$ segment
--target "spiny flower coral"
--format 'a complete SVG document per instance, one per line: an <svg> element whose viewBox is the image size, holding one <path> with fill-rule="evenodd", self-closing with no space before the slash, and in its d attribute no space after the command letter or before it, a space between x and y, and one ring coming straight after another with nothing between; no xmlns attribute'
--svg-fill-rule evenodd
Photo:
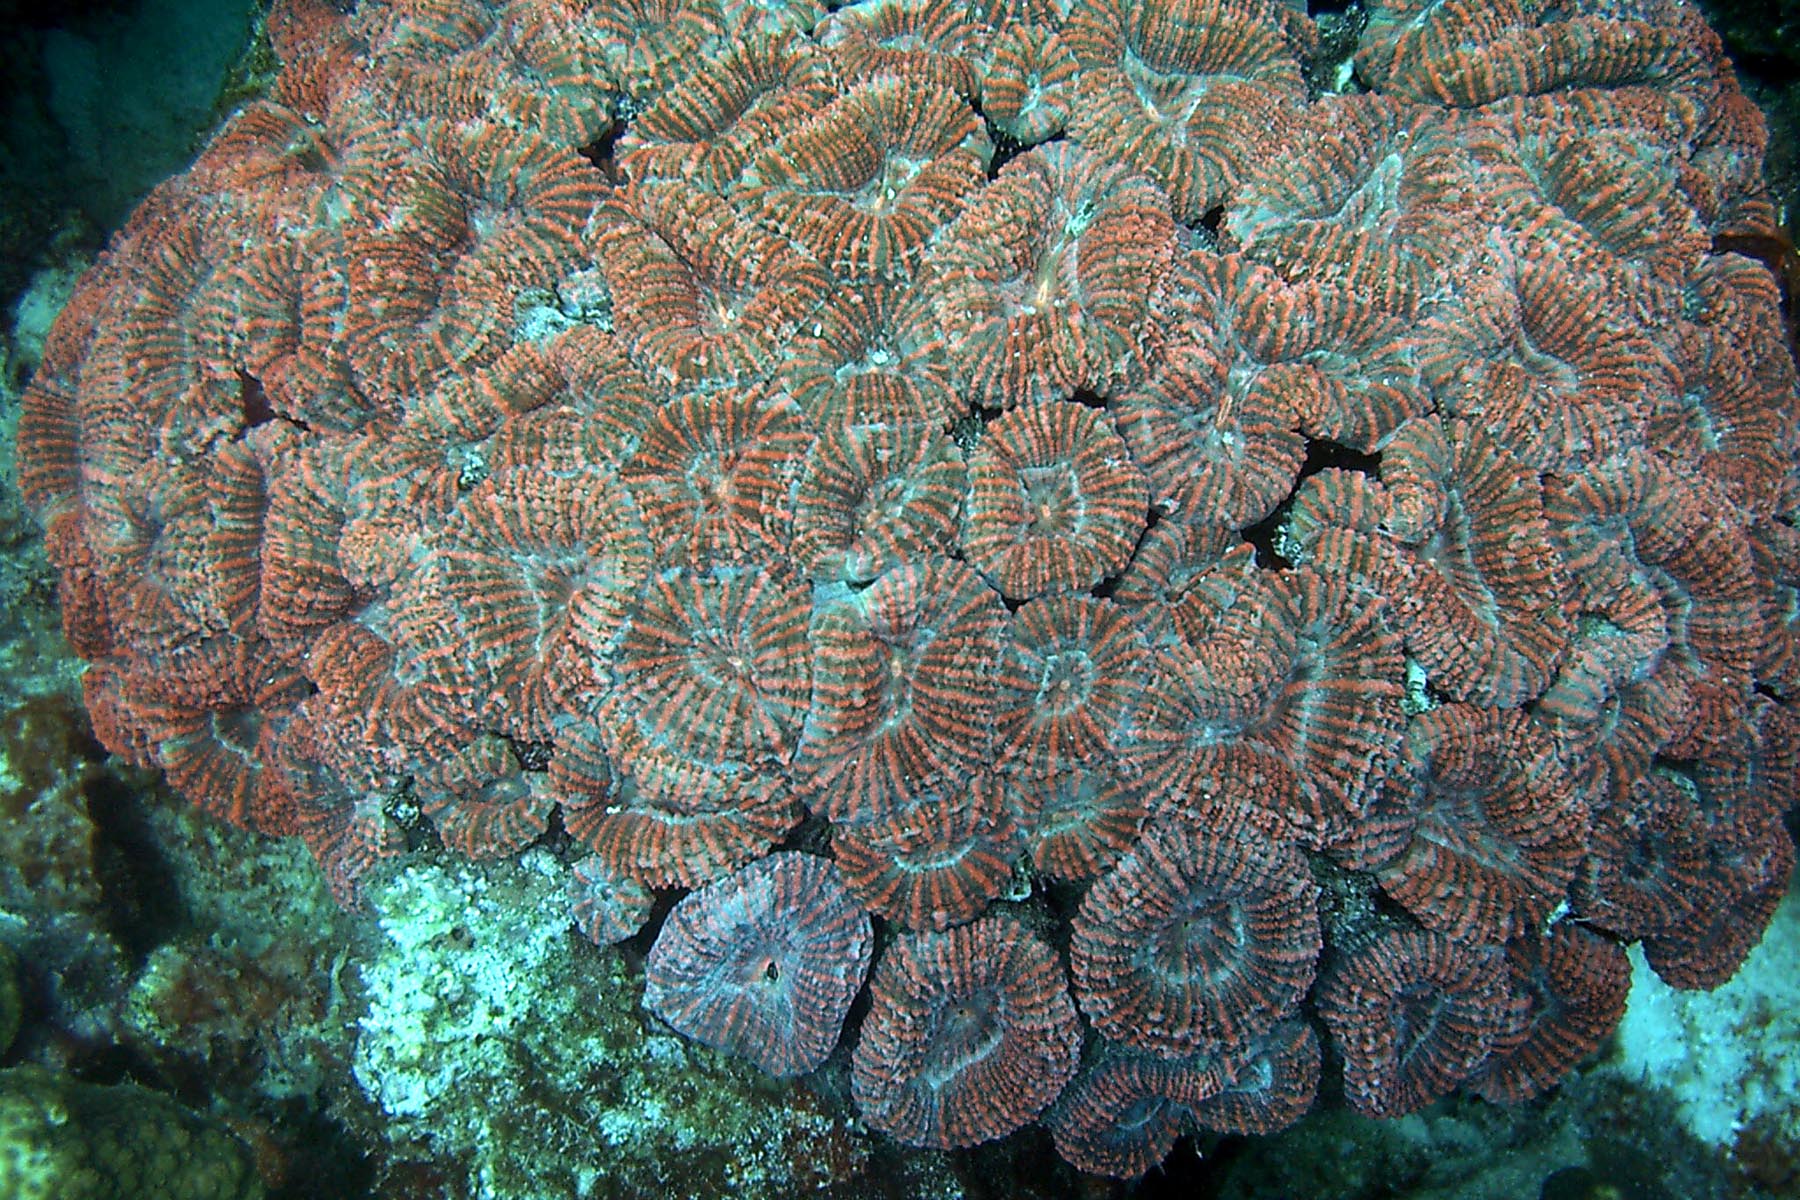
<svg viewBox="0 0 1800 1200"><path fill-rule="evenodd" d="M1137 847L1088 892L1074 921L1070 951L1075 991L1096 1032L1114 1041L1166 1056L1247 1045L1292 1011L1311 985L1320 946L1317 892L1293 847L1272 845L1240 812L1227 811L1190 823L1151 823Z"/></svg>
<svg viewBox="0 0 1800 1200"><path fill-rule="evenodd" d="M20 419L22 489L42 519L99 737L221 819L304 839L347 904L376 863L423 841L476 857L569 839L571 916L598 943L628 938L683 888L649 958L650 1008L689 1036L783 1074L844 1070L868 1124L914 1144L962 1147L1041 1119L1080 1169L1141 1174L1183 1133L1264 1133L1310 1108L1329 1062L1356 1108L1397 1115L1460 1089L1516 1101L1550 1086L1618 1021L1630 941L1678 987L1726 980L1761 935L1795 859L1783 821L1800 779L1800 410L1773 285L1760 265L1719 248L1771 233L1759 123L1690 6L1673 0L1543 4L1378 0L1365 6L1351 75L1322 60L1316 28L1290 0L864 0L839 6L619 0L282 0L269 18L282 75L119 232L56 326ZM867 1016L835 1046L877 942Z"/></svg>
<svg viewBox="0 0 1800 1200"><path fill-rule="evenodd" d="M1038 1116L1062 1091L1078 1064L1081 1033L1057 955L1009 916L991 916L944 932L903 937L888 948L871 983L871 1008L853 1057L852 1088L859 1108L872 1125L910 1144L942 1149L969 1146L1010 1133Z"/></svg>
<svg viewBox="0 0 1800 1200"><path fill-rule="evenodd" d="M872 946L869 918L847 895L832 863L816 856L782 851L684 897L667 918L646 963L646 1005L680 1031L707 1044L745 1056L774 1076L790 1076L815 1071L837 1042L845 1016L867 973Z"/></svg>

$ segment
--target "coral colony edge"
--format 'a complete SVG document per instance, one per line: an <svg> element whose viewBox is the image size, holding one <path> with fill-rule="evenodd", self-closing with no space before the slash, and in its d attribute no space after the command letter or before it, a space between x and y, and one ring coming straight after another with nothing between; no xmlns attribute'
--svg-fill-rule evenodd
<svg viewBox="0 0 1800 1200"><path fill-rule="evenodd" d="M1800 752L1800 489L1795 374L1770 273L1721 246L1775 232L1760 174L1764 129L1698 14L1677 0L1372 2L1346 71L1333 71L1305 6L1273 0L870 0L841 7L707 0L417 0L355 7L280 0L268 21L280 78L139 209L75 292L23 401L20 481L45 530L97 735L218 819L304 841L346 906L380 860L433 844L476 859L558 847L574 924L600 945L635 937L669 896L643 975L645 1006L680 1034L788 1078L834 1063L863 1122L907 1146L965 1148L1040 1122L1079 1170L1129 1179L1156 1167L1183 1132L1264 1133L1292 1124L1326 1091L1362 1114L1399 1116L1456 1092L1518 1102L1554 1085L1620 1021L1632 942L1674 987L1717 987L1755 945L1788 883Z"/></svg>

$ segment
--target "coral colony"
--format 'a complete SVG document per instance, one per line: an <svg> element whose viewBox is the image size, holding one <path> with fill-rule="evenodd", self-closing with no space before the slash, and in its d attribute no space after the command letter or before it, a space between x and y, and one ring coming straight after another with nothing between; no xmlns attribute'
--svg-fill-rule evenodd
<svg viewBox="0 0 1800 1200"><path fill-rule="evenodd" d="M836 8L729 0L406 0L340 12L319 0L284 0L270 18L282 75L132 217L64 313L24 405L24 488L44 522L100 738L220 819L305 841L346 904L377 860L424 838L479 858L566 836L573 918L599 943L636 935L662 892L683 891L648 954L646 1004L681 1033L786 1077L814 1071L844 1040L854 1105L869 1125L913 1146L966 1147L1040 1121L1081 1170L1129 1177L1156 1165L1183 1131L1268 1132L1307 1112L1327 1070L1357 1111L1400 1115L1458 1089L1509 1102L1549 1087L1611 1031L1624 1007L1630 942L1676 987L1717 986L1757 942L1795 861L1783 820L1800 776L1800 508L1795 378L1769 273L1721 247L1775 227L1759 178L1763 129L1698 16L1679 0L1394 0L1370 5L1351 73L1327 71L1305 5L1269 0L873 0Z"/></svg>

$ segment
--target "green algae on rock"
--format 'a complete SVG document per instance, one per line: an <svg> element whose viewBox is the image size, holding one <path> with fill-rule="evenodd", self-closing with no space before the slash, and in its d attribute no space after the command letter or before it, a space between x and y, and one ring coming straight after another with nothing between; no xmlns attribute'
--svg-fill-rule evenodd
<svg viewBox="0 0 1800 1200"><path fill-rule="evenodd" d="M19 1027L21 1015L21 1000L19 980L19 966L16 954L4 943L0 943L0 1055L4 1054L10 1047Z"/></svg>
<svg viewBox="0 0 1800 1200"><path fill-rule="evenodd" d="M13 1200L260 1200L265 1194L249 1149L225 1129L168 1097L134 1085L103 1086L78 1082L38 1068L17 1068L0 1074L0 1194Z"/></svg>

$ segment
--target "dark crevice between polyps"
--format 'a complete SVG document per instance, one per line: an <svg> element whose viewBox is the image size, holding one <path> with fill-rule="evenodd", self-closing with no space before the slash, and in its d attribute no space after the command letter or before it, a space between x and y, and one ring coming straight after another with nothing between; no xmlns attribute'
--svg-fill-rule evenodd
<svg viewBox="0 0 1800 1200"><path fill-rule="evenodd" d="M275 415L264 388L259 379L240 369L237 374L239 388L238 402L243 421L243 430L249 430L271 421Z"/></svg>
<svg viewBox="0 0 1800 1200"><path fill-rule="evenodd" d="M577 152L594 166L605 178L610 185L620 183L615 150L618 140L629 127L629 119L622 116L609 124L608 128L592 140L578 148Z"/></svg>
<svg viewBox="0 0 1800 1200"><path fill-rule="evenodd" d="M993 147L993 153L987 165L986 178L990 182L997 178L1002 169L1013 160L1033 146L999 130L990 119L986 119L987 131Z"/></svg>
<svg viewBox="0 0 1800 1200"><path fill-rule="evenodd" d="M1278 536L1305 480L1328 469L1348 470L1380 479L1380 453L1368 454L1329 440L1309 438L1305 444L1305 459L1290 491L1269 516L1241 530L1241 536L1254 547L1257 566L1269 569L1286 569L1295 565L1277 550Z"/></svg>

